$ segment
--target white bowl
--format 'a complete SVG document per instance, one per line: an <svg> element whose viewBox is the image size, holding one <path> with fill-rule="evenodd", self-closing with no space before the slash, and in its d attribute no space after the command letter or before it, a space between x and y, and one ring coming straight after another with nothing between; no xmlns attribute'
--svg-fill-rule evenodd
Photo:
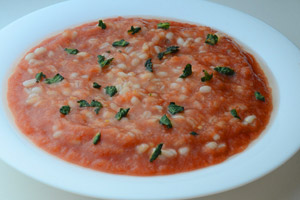
<svg viewBox="0 0 300 200"><path fill-rule="evenodd" d="M179 199L203 196L231 189L250 182L270 172L282 164L299 150L300 144L299 124L300 102L299 82L300 70L300 52L294 45L274 29L254 18L232 9L209 2L193 0L185 1L170 0L164 1L159 0L143 1L134 0L130 1L115 0L111 1L99 1L88 0L84 1L69 1L61 3L42 9L17 20L0 31L0 59L1 63L0 74L1 85L0 122L1 129L0 150L0 158L18 170L42 182L67 191L93 197L128 199ZM268 78L273 91L274 109L270 122L266 130L243 152L234 156L220 164L194 171L172 175L147 177L139 177L108 174L88 169L65 162L49 154L33 145L28 139L23 136L15 125L6 101L7 80L18 61L28 50L46 38L64 30L87 22L115 16L135 16L181 20L209 26L215 29L226 33L231 36L257 57Z"/></svg>

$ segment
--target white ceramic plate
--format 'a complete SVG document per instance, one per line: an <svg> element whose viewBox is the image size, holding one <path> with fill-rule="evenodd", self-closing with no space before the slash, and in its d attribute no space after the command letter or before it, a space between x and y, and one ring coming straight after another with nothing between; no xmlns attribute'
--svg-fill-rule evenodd
<svg viewBox="0 0 300 200"><path fill-rule="evenodd" d="M295 46L274 29L254 18L229 8L212 3L197 0L183 1L170 0L166 1L157 0L145 1L134 0L130 1L114 0L97 1L87 0L85 1L69 1L45 8L21 18L0 31L0 59L1 63L0 74L1 85L0 124L1 129L0 150L1 159L20 171L42 182L61 189L75 193L95 197L125 199L178 199L195 197L207 195L231 189L250 182L270 172L282 164L300 149L300 135L298 130L300 107L299 77L300 73L300 52ZM67 28L76 26L87 22L115 16L149 16L176 19L209 26L228 34L243 44L258 58L268 78L273 91L274 109L270 124L260 137L255 141L243 152L218 165L199 170L173 175L149 177L138 177L107 174L80 167L63 161L37 148L21 134L14 124L11 114L7 108L6 93L7 78L11 73L14 66L27 50L46 38Z"/></svg>

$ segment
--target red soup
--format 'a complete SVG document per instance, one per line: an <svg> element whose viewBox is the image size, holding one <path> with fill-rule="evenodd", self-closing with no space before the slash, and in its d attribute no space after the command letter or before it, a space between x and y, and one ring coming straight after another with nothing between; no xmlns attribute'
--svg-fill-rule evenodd
<svg viewBox="0 0 300 200"><path fill-rule="evenodd" d="M244 150L265 128L269 120L272 109L272 96L266 77L253 56L246 52L231 38L208 27L194 25L172 21L136 18L123 18L119 17L85 24L65 31L44 41L26 53L25 57L20 61L8 82L8 101L17 125L24 134L39 147L56 156L69 162L104 172L132 175L149 175L170 174L198 169L219 163L231 156Z"/></svg>

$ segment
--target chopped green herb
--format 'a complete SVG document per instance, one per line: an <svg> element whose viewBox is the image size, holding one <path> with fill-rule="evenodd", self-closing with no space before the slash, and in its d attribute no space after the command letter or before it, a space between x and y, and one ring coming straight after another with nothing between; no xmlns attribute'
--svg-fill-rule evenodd
<svg viewBox="0 0 300 200"><path fill-rule="evenodd" d="M174 115L180 112L183 112L184 111L184 107L177 105L173 102L170 102L169 107L168 105L168 110L170 114Z"/></svg>
<svg viewBox="0 0 300 200"><path fill-rule="evenodd" d="M255 94L256 99L261 101L265 101L265 98L260 92L256 91Z"/></svg>
<svg viewBox="0 0 300 200"><path fill-rule="evenodd" d="M206 70L203 70L204 74L204 77L201 77L201 81L204 82L211 80L213 76L213 73L209 74Z"/></svg>
<svg viewBox="0 0 300 200"><path fill-rule="evenodd" d="M117 92L117 88L114 86L107 86L106 88L105 86L106 94L107 94L111 97L115 95Z"/></svg>
<svg viewBox="0 0 300 200"><path fill-rule="evenodd" d="M158 29L165 29L165 30L169 29L170 23L166 22L161 22L163 23L158 23L157 26Z"/></svg>
<svg viewBox="0 0 300 200"><path fill-rule="evenodd" d="M179 46L169 46L171 47L167 47L166 51L162 52L161 51L158 55L159 60L161 60L165 55L178 52L179 50Z"/></svg>
<svg viewBox="0 0 300 200"><path fill-rule="evenodd" d="M152 93L147 94L150 96L152 96Z"/></svg>
<svg viewBox="0 0 300 200"><path fill-rule="evenodd" d="M97 115L101 109L101 107L98 107L94 110Z"/></svg>
<svg viewBox="0 0 300 200"><path fill-rule="evenodd" d="M97 89L101 88L101 85L97 84L99 83L93 82L93 88L97 88Z"/></svg>
<svg viewBox="0 0 300 200"><path fill-rule="evenodd" d="M92 100L90 104L85 100L80 100L76 102L80 104L79 106L82 107L96 107L96 109L94 110L96 114L98 114L100 110L103 106L101 103L95 100Z"/></svg>
<svg viewBox="0 0 300 200"><path fill-rule="evenodd" d="M101 139L101 132L98 132L93 138L93 144L95 145L99 143Z"/></svg>
<svg viewBox="0 0 300 200"><path fill-rule="evenodd" d="M124 117L126 117L128 112L129 112L130 108L125 109L121 108L120 108L119 112L115 115L115 118L118 120L120 120Z"/></svg>
<svg viewBox="0 0 300 200"><path fill-rule="evenodd" d="M111 51L106 51L106 53L111 53Z"/></svg>
<svg viewBox="0 0 300 200"><path fill-rule="evenodd" d="M192 73L192 65L191 64L187 64L185 67L184 71L183 69L183 74L179 76L181 77L178 78L185 78L191 75Z"/></svg>
<svg viewBox="0 0 300 200"><path fill-rule="evenodd" d="M41 78L46 78L46 76L47 75L43 74L43 72L40 72L36 74L35 78L37 83L41 81L43 79Z"/></svg>
<svg viewBox="0 0 300 200"><path fill-rule="evenodd" d="M152 162L161 154L161 150L163 146L163 143L160 143L160 145L159 143L153 152L150 158L150 162Z"/></svg>
<svg viewBox="0 0 300 200"><path fill-rule="evenodd" d="M164 52L160 52L159 54L158 52L158 57L160 61L164 56L166 54Z"/></svg>
<svg viewBox="0 0 300 200"><path fill-rule="evenodd" d="M90 107L90 104L85 100L80 100L76 102L80 104L79 107Z"/></svg>
<svg viewBox="0 0 300 200"><path fill-rule="evenodd" d="M205 43L210 44L208 45L213 45L217 44L218 40L218 36L213 34L208 34L206 38Z"/></svg>
<svg viewBox="0 0 300 200"><path fill-rule="evenodd" d="M70 113L70 106L66 105L64 107L63 105L60 109L60 113L64 115L66 115Z"/></svg>
<svg viewBox="0 0 300 200"><path fill-rule="evenodd" d="M102 107L103 109L103 105L101 104L102 103L95 100L92 100L90 106L92 107L96 107L96 109L94 110L97 115L101 109Z"/></svg>
<svg viewBox="0 0 300 200"><path fill-rule="evenodd" d="M100 27L103 29L106 29L106 24L102 21L104 20L99 20L98 25Z"/></svg>
<svg viewBox="0 0 300 200"><path fill-rule="evenodd" d="M166 114L162 116L159 122L160 124L164 125L168 128L172 128L172 126L171 122L167 116L166 115Z"/></svg>
<svg viewBox="0 0 300 200"><path fill-rule="evenodd" d="M230 76L235 74L234 70L228 67L226 67L218 66L214 68L214 70L220 73L225 75L229 75Z"/></svg>
<svg viewBox="0 0 300 200"><path fill-rule="evenodd" d="M46 79L45 82L47 84L51 84L55 83L60 82L65 78L59 74L56 74L53 78L49 79Z"/></svg>
<svg viewBox="0 0 300 200"><path fill-rule="evenodd" d="M75 55L80 51L76 49L66 48L63 50L65 51L69 54Z"/></svg>
<svg viewBox="0 0 300 200"><path fill-rule="evenodd" d="M90 106L93 107L98 107L102 108L103 106L101 103L101 102L94 100L92 100Z"/></svg>
<svg viewBox="0 0 300 200"><path fill-rule="evenodd" d="M141 29L141 27L135 27L135 29L132 25L130 30L128 30L128 33L131 33L132 35L139 32Z"/></svg>
<svg viewBox="0 0 300 200"><path fill-rule="evenodd" d="M199 135L199 134L193 131L189 133L191 134L189 135L197 136L195 135Z"/></svg>
<svg viewBox="0 0 300 200"><path fill-rule="evenodd" d="M241 119L238 115L236 109L233 109L229 112L231 112L232 116L236 118Z"/></svg>
<svg viewBox="0 0 300 200"><path fill-rule="evenodd" d="M151 58L149 59L145 62L146 71L147 70L151 72L153 72L153 65L151 60L153 60Z"/></svg>
<svg viewBox="0 0 300 200"><path fill-rule="evenodd" d="M130 44L128 43L130 42L128 42L123 39L121 39L121 40L113 42L112 46L117 47L124 47Z"/></svg>
<svg viewBox="0 0 300 200"><path fill-rule="evenodd" d="M97 56L98 60L98 64L99 63L101 67L103 67L110 64L114 58L112 58L105 60L105 57L101 55L99 55Z"/></svg>

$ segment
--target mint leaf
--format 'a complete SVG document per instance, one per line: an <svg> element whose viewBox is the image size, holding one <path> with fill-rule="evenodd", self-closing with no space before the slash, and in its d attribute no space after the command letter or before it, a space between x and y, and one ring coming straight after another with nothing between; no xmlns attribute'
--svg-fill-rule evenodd
<svg viewBox="0 0 300 200"><path fill-rule="evenodd" d="M161 60L165 55L178 52L179 50L179 46L169 46L171 47L167 47L167 48L164 52L160 52L158 55L159 60Z"/></svg>
<svg viewBox="0 0 300 200"><path fill-rule="evenodd" d="M53 78L49 79L46 79L45 82L47 84L51 84L55 83L60 82L65 78L59 74L56 74Z"/></svg>
<svg viewBox="0 0 300 200"><path fill-rule="evenodd" d="M207 34L207 36L205 42L206 43L210 45L214 45L217 44L218 40L218 36L213 34Z"/></svg>
<svg viewBox="0 0 300 200"><path fill-rule="evenodd" d="M149 59L145 62L146 71L147 70L151 72L153 72L153 65L151 60L153 60L151 58Z"/></svg>
<svg viewBox="0 0 300 200"><path fill-rule="evenodd" d="M211 80L213 76L213 73L209 74L206 70L203 70L204 74L204 77L201 77L201 81L204 82Z"/></svg>
<svg viewBox="0 0 300 200"><path fill-rule="evenodd" d="M101 139L101 132L98 132L93 138L93 143L94 145L98 144Z"/></svg>
<svg viewBox="0 0 300 200"><path fill-rule="evenodd" d="M60 113L64 115L66 115L70 113L70 106L66 105L64 107L63 105L60 109Z"/></svg>
<svg viewBox="0 0 300 200"><path fill-rule="evenodd" d="M151 156L149 161L152 162L156 159L157 159L157 157L161 154L161 150L163 146L163 143L160 143L160 145L159 143L153 152Z"/></svg>
<svg viewBox="0 0 300 200"><path fill-rule="evenodd" d="M183 112L184 111L184 107L177 105L173 102L170 102L169 107L168 105L168 110L170 114L174 115L180 112Z"/></svg>
<svg viewBox="0 0 300 200"><path fill-rule="evenodd" d="M41 81L43 79L41 78L46 78L46 76L47 75L43 74L43 72L40 72L36 74L35 78L37 83Z"/></svg>
<svg viewBox="0 0 300 200"><path fill-rule="evenodd" d="M183 69L183 74L178 78L185 78L191 75L192 73L192 65L191 64L187 64L184 70Z"/></svg>
<svg viewBox="0 0 300 200"><path fill-rule="evenodd" d="M66 48L63 50L65 51L69 54L75 55L80 51L76 49Z"/></svg>
<svg viewBox="0 0 300 200"><path fill-rule="evenodd" d="M229 75L230 76L235 74L234 70L228 67L216 66L218 67L216 67L213 69L219 73L226 75Z"/></svg>
<svg viewBox="0 0 300 200"><path fill-rule="evenodd" d="M171 122L167 116L166 115L166 114L162 116L159 122L160 124L164 125L168 128L172 128L172 126Z"/></svg>
<svg viewBox="0 0 300 200"><path fill-rule="evenodd" d="M106 24L102 21L104 20L99 20L98 25L100 27L103 29L106 29Z"/></svg>
<svg viewBox="0 0 300 200"><path fill-rule="evenodd" d="M162 29L166 30L169 29L170 23L166 22L161 22L163 23L158 23L157 26L158 29Z"/></svg>
<svg viewBox="0 0 300 200"><path fill-rule="evenodd" d="M120 108L119 112L115 115L115 118L118 120L120 120L124 117L126 117L130 109L130 108L125 109L121 108Z"/></svg>
<svg viewBox="0 0 300 200"><path fill-rule="evenodd" d="M230 111L232 116L236 118L241 119L238 115L236 109L233 109Z"/></svg>
<svg viewBox="0 0 300 200"><path fill-rule="evenodd" d="M106 88L105 86L106 94L107 94L111 97L115 95L117 92L117 88L114 86L107 86Z"/></svg>
<svg viewBox="0 0 300 200"><path fill-rule="evenodd" d="M128 33L131 33L132 35L139 32L141 29L141 27L135 27L135 29L132 25L130 30L128 30Z"/></svg>
<svg viewBox="0 0 300 200"><path fill-rule="evenodd" d="M265 97L263 95L262 96L260 92L256 91L255 94L256 99L261 101L265 101Z"/></svg>
<svg viewBox="0 0 300 200"><path fill-rule="evenodd" d="M85 100L80 100L76 102L80 104L79 107L90 107L90 104Z"/></svg>
<svg viewBox="0 0 300 200"><path fill-rule="evenodd" d="M121 39L121 40L113 42L112 46L117 47L124 47L129 45L129 42L128 42L123 39Z"/></svg>
<svg viewBox="0 0 300 200"><path fill-rule="evenodd" d="M189 133L191 134L189 135L197 136L195 135L199 135L199 134L193 131Z"/></svg>
<svg viewBox="0 0 300 200"><path fill-rule="evenodd" d="M101 55L98 55L97 58L98 58L98 62L102 68L107 65L108 65L112 62L114 58L112 58L105 60L105 57Z"/></svg>
<svg viewBox="0 0 300 200"><path fill-rule="evenodd" d="M101 88L101 85L97 84L99 83L93 82L93 88L97 88L97 89Z"/></svg>

